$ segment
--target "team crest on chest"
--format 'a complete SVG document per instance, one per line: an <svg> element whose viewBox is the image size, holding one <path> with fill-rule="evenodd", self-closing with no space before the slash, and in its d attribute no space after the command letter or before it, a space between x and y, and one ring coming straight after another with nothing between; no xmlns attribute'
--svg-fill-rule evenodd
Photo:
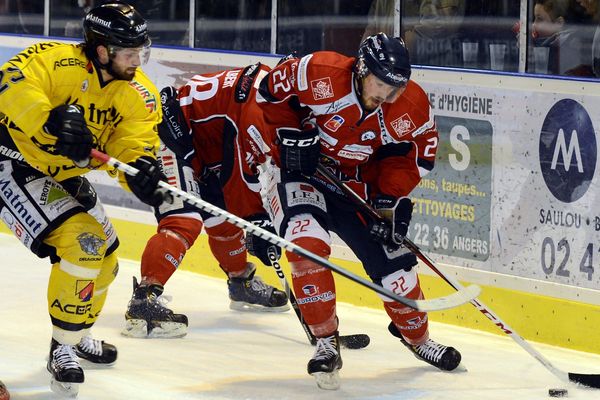
<svg viewBox="0 0 600 400"><path fill-rule="evenodd" d="M329 98L333 97L334 95L331 82L329 77L321 78L322 79L313 80L310 82L313 95L314 99L317 100Z"/></svg>
<svg viewBox="0 0 600 400"><path fill-rule="evenodd" d="M391 125L393 129L397 134L400 137L410 132L416 128L416 127L409 115L406 113L397 119L391 122Z"/></svg>
<svg viewBox="0 0 600 400"><path fill-rule="evenodd" d="M87 79L83 81L81 86L81 90L82 92L86 92L89 86L89 82Z"/></svg>
<svg viewBox="0 0 600 400"><path fill-rule="evenodd" d="M325 128L333 132L336 132L344 122L345 121L342 117L338 115L335 115L329 119L324 125Z"/></svg>

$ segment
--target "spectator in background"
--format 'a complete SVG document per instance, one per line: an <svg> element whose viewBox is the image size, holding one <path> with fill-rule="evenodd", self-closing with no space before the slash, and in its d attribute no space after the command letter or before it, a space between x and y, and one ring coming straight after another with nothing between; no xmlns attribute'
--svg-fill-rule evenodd
<svg viewBox="0 0 600 400"><path fill-rule="evenodd" d="M373 0L369 9L368 24L362 37L361 42L368 37L376 34L380 32L385 33L389 36L394 37L394 26L395 4L395 0Z"/></svg>
<svg viewBox="0 0 600 400"><path fill-rule="evenodd" d="M580 11L572 1L566 0L536 0L534 7L534 21L532 27L533 43L535 47L549 47L548 73L557 75L580 76L594 76L591 67L592 63L591 50L592 35L587 27L590 17Z"/></svg>
<svg viewBox="0 0 600 400"><path fill-rule="evenodd" d="M592 42L592 69L595 77L600 77L600 7L597 0L576 0L579 5L584 9L586 14L590 17L595 26L595 30Z"/></svg>
<svg viewBox="0 0 600 400"><path fill-rule="evenodd" d="M419 22L411 28L404 32L405 41L414 64L421 64L445 66L462 66L461 49L461 41L459 37L459 31L462 26L465 10L464 0L422 0L419 9Z"/></svg>

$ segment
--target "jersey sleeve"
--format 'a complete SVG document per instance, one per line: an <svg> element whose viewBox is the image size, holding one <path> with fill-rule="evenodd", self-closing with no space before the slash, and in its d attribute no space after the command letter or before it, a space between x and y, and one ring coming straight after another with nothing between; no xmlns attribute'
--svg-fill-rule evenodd
<svg viewBox="0 0 600 400"><path fill-rule="evenodd" d="M143 156L155 158L159 146L158 125L162 117L160 98L154 85L147 79L141 77L131 82L122 97L122 102L119 108L123 110L122 119L115 127L106 144L106 152L124 163L130 163ZM126 187L124 174L119 173L119 181Z"/></svg>
<svg viewBox="0 0 600 400"><path fill-rule="evenodd" d="M378 149L374 162L377 173L373 175L375 182L376 192L391 195L396 197L407 196L434 167L439 141L439 136L427 97L424 91L413 82L402 97L390 109L390 114L386 121L386 128L393 139Z"/></svg>
<svg viewBox="0 0 600 400"><path fill-rule="evenodd" d="M44 135L42 131L42 126L46 122L52 106L50 99L53 89L52 82L63 79L68 80L68 76L62 76L62 70L52 71L52 66L55 60L60 56L60 52L49 51L33 56L27 56L27 54L37 53L50 47L54 43L41 43L33 46L16 55L2 66L0 72L0 107L1 113L8 117L14 124L29 135L36 136ZM38 138L41 143L46 141L42 138Z"/></svg>
<svg viewBox="0 0 600 400"><path fill-rule="evenodd" d="M297 129L313 107L323 104L330 103L335 95L333 87L340 80L345 81L347 72L347 64L353 62L351 58L332 52L316 52L300 58L291 58L280 64L270 71L260 84L257 100L260 104L269 103L265 108L266 119L271 125L293 127Z"/></svg>

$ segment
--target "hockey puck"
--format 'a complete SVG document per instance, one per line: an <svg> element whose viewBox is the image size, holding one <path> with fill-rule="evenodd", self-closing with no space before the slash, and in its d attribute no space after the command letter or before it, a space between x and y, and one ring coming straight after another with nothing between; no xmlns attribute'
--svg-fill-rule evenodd
<svg viewBox="0 0 600 400"><path fill-rule="evenodd" d="M550 397L567 397L568 395L568 390L566 389L549 389L548 393Z"/></svg>
<svg viewBox="0 0 600 400"><path fill-rule="evenodd" d="M355 334L351 335L340 335L339 340L340 338L340 343L344 348L353 349L361 349L368 346L370 342L370 337L365 334Z"/></svg>

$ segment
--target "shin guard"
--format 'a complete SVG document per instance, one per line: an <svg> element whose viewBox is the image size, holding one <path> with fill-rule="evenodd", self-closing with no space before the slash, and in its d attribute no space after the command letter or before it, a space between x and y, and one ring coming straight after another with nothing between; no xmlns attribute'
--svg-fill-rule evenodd
<svg viewBox="0 0 600 400"><path fill-rule="evenodd" d="M244 234L242 230L229 223L222 223L210 227L206 226L206 230L209 236L209 246L213 255L217 260L222 268L228 276L237 276L241 274L246 270L247 262L247 252L244 239Z"/></svg>
<svg viewBox="0 0 600 400"><path fill-rule="evenodd" d="M426 312L420 312L399 303L391 301L387 297L384 301L384 307L387 313L404 338L409 344L416 345L422 344L429 338L428 325L428 316ZM416 272L412 270L408 272L402 270L386 276L382 281L384 287L401 296L416 300L419 300L424 298Z"/></svg>
<svg viewBox="0 0 600 400"><path fill-rule="evenodd" d="M150 238L145 248L141 261L141 269L142 279L150 283L159 283L164 286L183 260L187 250L193 245L202 228L202 221L192 218L177 216L169 216L160 221L155 235Z"/></svg>

